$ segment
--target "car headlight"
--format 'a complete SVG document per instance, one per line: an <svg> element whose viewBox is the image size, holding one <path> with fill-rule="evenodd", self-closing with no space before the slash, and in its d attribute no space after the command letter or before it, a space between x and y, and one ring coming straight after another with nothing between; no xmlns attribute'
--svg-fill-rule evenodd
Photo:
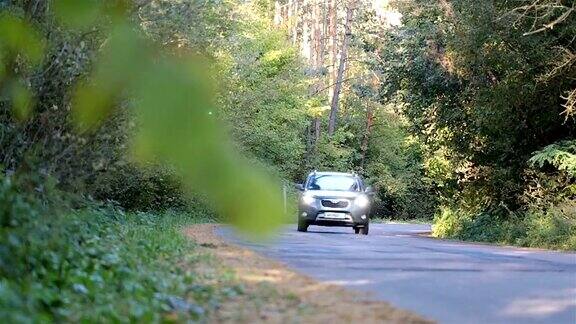
<svg viewBox="0 0 576 324"><path fill-rule="evenodd" d="M362 195L357 197L354 202L357 207L363 208L367 207L370 203L370 201L367 197Z"/></svg>
<svg viewBox="0 0 576 324"><path fill-rule="evenodd" d="M314 196L308 195L303 195L302 198L302 202L307 205L313 205L315 203L316 199Z"/></svg>

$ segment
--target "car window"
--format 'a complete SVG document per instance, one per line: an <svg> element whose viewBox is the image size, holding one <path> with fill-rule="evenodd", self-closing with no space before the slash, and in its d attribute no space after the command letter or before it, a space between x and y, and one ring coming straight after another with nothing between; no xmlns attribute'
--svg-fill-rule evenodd
<svg viewBox="0 0 576 324"><path fill-rule="evenodd" d="M360 186L358 181L355 177L342 175L319 175L310 178L307 184L306 189L311 190L321 190L344 191L360 191Z"/></svg>

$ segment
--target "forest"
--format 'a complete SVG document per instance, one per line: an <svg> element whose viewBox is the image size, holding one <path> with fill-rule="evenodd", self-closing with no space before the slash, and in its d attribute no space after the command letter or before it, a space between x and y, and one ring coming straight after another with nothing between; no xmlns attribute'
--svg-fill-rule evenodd
<svg viewBox="0 0 576 324"><path fill-rule="evenodd" d="M259 237L295 216L282 207L282 188L301 182L310 170L356 171L376 189L372 218L431 222L435 237L564 250L576 250L576 2L569 0L251 0L0 0L0 317L12 322L95 321L106 315L112 322L159 321L176 308L172 295L188 296L201 305L177 316L184 320L201 320L215 303L223 302L237 288L198 283L194 273L171 265L173 261L188 257L195 245L178 234L183 225L202 222L228 222Z"/></svg>

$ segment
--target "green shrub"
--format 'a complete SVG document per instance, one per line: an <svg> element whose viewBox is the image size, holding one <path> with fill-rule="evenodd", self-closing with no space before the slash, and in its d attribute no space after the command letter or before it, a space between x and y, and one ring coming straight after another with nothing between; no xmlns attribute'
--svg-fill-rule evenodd
<svg viewBox="0 0 576 324"><path fill-rule="evenodd" d="M64 321L79 322L127 322L134 321L156 322L164 319L199 320L210 305L217 302L218 296L212 287L201 284L195 274L178 265L196 260L199 256L193 253L194 246L179 233L181 226L195 220L194 216L169 212L161 215L138 213L124 213L116 208L96 205L77 211L65 211L51 207L44 197L41 201L37 191L33 194L26 191L22 180L14 183L14 179L1 177L0 185L0 318L8 322L59 322Z"/></svg>
<svg viewBox="0 0 576 324"><path fill-rule="evenodd" d="M456 212L451 209L446 207L441 207L438 213L435 217L434 224L432 228L434 236L441 237L456 237L462 230L462 219L466 217L466 214Z"/></svg>
<svg viewBox="0 0 576 324"><path fill-rule="evenodd" d="M432 219L437 207L437 195L425 173L423 165L422 145L416 137L410 136L407 128L406 121L398 115L388 110L378 112L377 117L380 121L372 130L373 134L368 147L364 169L367 181L378 190L378 196L374 205L374 214L383 217L391 217L397 219Z"/></svg>
<svg viewBox="0 0 576 324"><path fill-rule="evenodd" d="M525 246L551 248L566 250L576 250L576 202L572 201L567 201L562 204L552 207L547 210L533 210L527 213L525 221L526 232L526 236L518 241Z"/></svg>
<svg viewBox="0 0 576 324"><path fill-rule="evenodd" d="M534 167L538 167L542 168L548 164L552 166L559 171L564 172L573 177L576 177L576 140L566 140L546 146L544 149L535 152L528 162Z"/></svg>
<svg viewBox="0 0 576 324"><path fill-rule="evenodd" d="M483 242L491 242L521 246L568 250L576 250L576 205L574 201L567 200L562 203L548 208L538 208L534 207L526 211L505 215L500 211L476 213L465 212L461 209L441 208L435 219L433 227L433 235L437 237L458 239Z"/></svg>
<svg viewBox="0 0 576 324"><path fill-rule="evenodd" d="M139 168L130 164L125 165L103 173L94 179L94 183L89 187L89 191L93 194L96 199L104 201L109 200L113 201L126 210L153 211L153 210L160 211L168 209L175 209L184 210L190 208L189 201L185 196L178 178L174 172L168 168L156 165L143 168Z"/></svg>

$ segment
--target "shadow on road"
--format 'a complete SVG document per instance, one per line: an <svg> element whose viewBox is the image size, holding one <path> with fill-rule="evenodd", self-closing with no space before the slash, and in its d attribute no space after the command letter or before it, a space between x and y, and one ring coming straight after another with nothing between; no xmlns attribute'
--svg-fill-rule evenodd
<svg viewBox="0 0 576 324"><path fill-rule="evenodd" d="M353 232L348 233L346 232L330 231L316 230L309 230L306 232L313 234L329 234L346 235L357 235Z"/></svg>
<svg viewBox="0 0 576 324"><path fill-rule="evenodd" d="M347 235L356 236L358 235L354 233L354 229L351 227L332 227L316 226L312 226L308 229L307 233L311 234L326 234Z"/></svg>

